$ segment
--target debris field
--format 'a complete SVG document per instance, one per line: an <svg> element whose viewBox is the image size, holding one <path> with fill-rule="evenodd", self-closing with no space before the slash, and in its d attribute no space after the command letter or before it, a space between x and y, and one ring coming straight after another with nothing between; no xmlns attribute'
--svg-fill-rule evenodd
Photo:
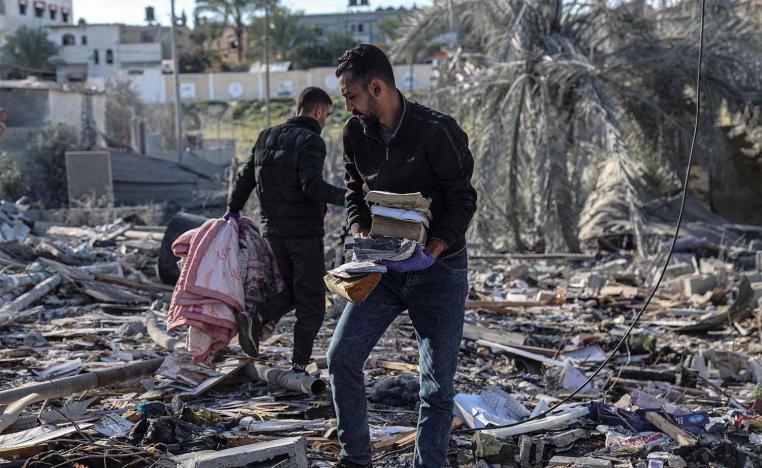
<svg viewBox="0 0 762 468"><path fill-rule="evenodd" d="M701 467L762 467L762 242L753 238L731 244L684 241L668 267L665 279L622 349L591 383L552 413L522 425L522 421L546 411L578 388L616 346L645 300L666 255L663 246L647 257L609 247L582 254L482 254L476 245L470 249L470 288L456 384L455 415L448 459L451 467ZM156 271L164 226L143 226L138 215L97 227L72 227L28 220L22 204L0 204L0 460L0 467L257 466L329 467L340 453L324 355L344 300L328 294L327 314L306 379L294 378L289 369L293 316L286 316L262 345L258 360L247 359L234 340L230 347L200 365L192 362L183 332L167 334L165 321L173 287L159 282ZM379 341L365 367L375 466L411 466L418 404L417 345L411 321L403 313Z"/></svg>

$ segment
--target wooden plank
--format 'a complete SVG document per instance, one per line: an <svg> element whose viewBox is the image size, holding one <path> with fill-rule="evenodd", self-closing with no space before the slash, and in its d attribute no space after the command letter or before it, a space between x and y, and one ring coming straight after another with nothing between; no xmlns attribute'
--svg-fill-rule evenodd
<svg viewBox="0 0 762 468"><path fill-rule="evenodd" d="M417 436L417 432L414 428L412 431L399 434L395 437L377 442L373 444L373 449L376 451L386 451L395 450L415 442Z"/></svg>
<svg viewBox="0 0 762 468"><path fill-rule="evenodd" d="M136 294L128 290L119 287L97 282L87 283L83 288L82 292L98 301L110 303L146 303L150 302L149 298Z"/></svg>
<svg viewBox="0 0 762 468"><path fill-rule="evenodd" d="M576 261L593 261L597 257L593 254L561 253L527 253L525 254L493 254L469 255L469 259L480 260L528 260L532 261L553 260Z"/></svg>
<svg viewBox="0 0 762 468"><path fill-rule="evenodd" d="M248 362L247 360L239 360L234 358L230 358L217 365L216 371L221 374L207 379L191 391L184 392L179 395L184 399L189 398L197 398L232 376L245 367Z"/></svg>
<svg viewBox="0 0 762 468"><path fill-rule="evenodd" d="M37 285L11 302L1 307L0 308L0 325L4 325L14 320L15 316L20 312L56 288L61 284L62 279L61 275L56 274Z"/></svg>
<svg viewBox="0 0 762 468"><path fill-rule="evenodd" d="M112 231L102 235L99 235L97 239L94 239L94 243L98 244L102 243L106 243L114 240L128 231L132 228L132 224L126 224L116 228Z"/></svg>
<svg viewBox="0 0 762 468"><path fill-rule="evenodd" d="M565 367L565 362L553 359L534 353L522 350L517 348L483 340L478 340L477 344L497 349L519 356L553 366L561 367Z"/></svg>
<svg viewBox="0 0 762 468"><path fill-rule="evenodd" d="M656 412L647 412L645 418L660 430L677 442L681 446L695 446L698 442L696 438L679 427L673 424Z"/></svg>
<svg viewBox="0 0 762 468"><path fill-rule="evenodd" d="M377 367L392 370L402 371L416 373L420 371L419 365L403 362L386 360L376 359L372 359L371 364Z"/></svg>
<svg viewBox="0 0 762 468"><path fill-rule="evenodd" d="M96 274L95 277L96 281L123 286L131 288L153 292L173 292L175 287L153 282L149 283L139 282L115 276L103 274Z"/></svg>
<svg viewBox="0 0 762 468"><path fill-rule="evenodd" d="M509 346L519 346L523 345L525 341L525 337L523 334L511 332L495 330L475 325L464 323L463 332L463 337L472 341L477 341L481 339Z"/></svg>
<svg viewBox="0 0 762 468"><path fill-rule="evenodd" d="M513 309L517 309L529 307L534 307L547 306L546 302L536 301L489 301L467 300L465 306L466 310L479 310L477 309L499 312L509 312Z"/></svg>

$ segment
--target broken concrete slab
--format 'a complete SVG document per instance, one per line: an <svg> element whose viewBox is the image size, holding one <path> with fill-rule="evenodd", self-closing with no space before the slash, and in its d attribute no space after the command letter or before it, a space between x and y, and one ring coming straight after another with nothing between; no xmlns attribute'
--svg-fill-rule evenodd
<svg viewBox="0 0 762 468"><path fill-rule="evenodd" d="M269 462L274 466L284 466L296 468L309 468L306 452L306 439L302 437L291 437L282 439L257 443L219 451L207 451L184 454L175 457L178 468L216 468L239 467Z"/></svg>
<svg viewBox="0 0 762 468"><path fill-rule="evenodd" d="M586 468L609 468L613 467L613 461L590 457L579 457L557 456L553 456L550 460L547 466L552 467Z"/></svg>
<svg viewBox="0 0 762 468"><path fill-rule="evenodd" d="M476 447L474 455L478 458L483 459L489 463L500 464L511 464L515 462L515 458L518 452L518 448L515 442L510 439L503 439L497 438L483 432L477 432L474 436L474 440Z"/></svg>

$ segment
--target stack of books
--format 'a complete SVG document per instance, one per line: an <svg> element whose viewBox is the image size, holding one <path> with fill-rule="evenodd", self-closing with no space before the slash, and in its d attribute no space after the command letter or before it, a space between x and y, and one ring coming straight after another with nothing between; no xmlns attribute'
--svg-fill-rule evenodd
<svg viewBox="0 0 762 468"><path fill-rule="evenodd" d="M352 260L341 266L328 271L324 277L324 281L329 290L350 302L356 304L362 303L380 282L381 276L388 269L379 262L386 261L400 261L410 258L416 251L418 244L425 244L431 216L429 208L431 202L419 193L400 194L380 191L370 191L364 200L370 205L372 221L370 234L371 238L362 238L352 239Z"/></svg>
<svg viewBox="0 0 762 468"><path fill-rule="evenodd" d="M402 239L408 239L425 245L431 215L429 209L431 201L423 197L421 193L411 193L401 194L378 191L370 191L364 200L370 205L372 221L370 236L375 237L390 237Z"/></svg>

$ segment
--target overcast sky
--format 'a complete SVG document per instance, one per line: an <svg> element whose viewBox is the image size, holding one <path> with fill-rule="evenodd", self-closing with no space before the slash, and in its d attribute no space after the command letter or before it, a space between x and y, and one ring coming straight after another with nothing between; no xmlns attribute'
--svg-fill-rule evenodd
<svg viewBox="0 0 762 468"><path fill-rule="evenodd" d="M156 19L163 24L169 24L170 10L170 0L73 0L73 16L75 21L82 17L89 23L111 23L144 24L145 6L154 6L156 13ZM307 13L320 13L343 12L347 11L348 0L281 0L281 4L295 10L301 10ZM425 6L432 4L432 0L370 0L371 8L391 6L395 7L402 6L410 7L414 5ZM176 0L176 14L179 15L184 9L190 19L195 4L195 0Z"/></svg>

